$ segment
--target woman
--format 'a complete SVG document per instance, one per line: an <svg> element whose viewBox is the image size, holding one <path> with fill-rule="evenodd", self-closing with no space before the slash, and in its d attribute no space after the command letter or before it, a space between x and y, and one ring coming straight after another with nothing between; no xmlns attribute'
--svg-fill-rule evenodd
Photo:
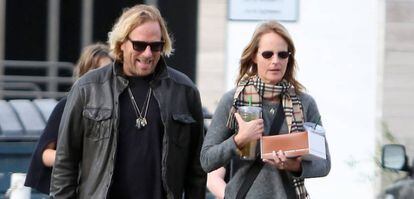
<svg viewBox="0 0 414 199"><path fill-rule="evenodd" d="M55 161L56 147L59 125L66 101L66 97L63 97L55 107L50 116L43 133L39 139L38 143L34 152L32 158L26 178L25 186L31 187L42 193L49 194L50 182L52 167ZM113 61L109 54L109 50L107 46L103 44L97 43L88 46L84 48L80 57L74 69L74 77L76 80L90 70L95 69L109 64Z"/></svg>
<svg viewBox="0 0 414 199"><path fill-rule="evenodd" d="M281 150L273 154L273 158L258 161L240 160L239 151L249 142L260 139L264 135L270 135L269 130L277 112L277 108L281 101L284 112L281 117L283 121L280 131L274 133L284 134L304 131L303 122L316 122L320 117L317 106L313 98L304 92L304 88L295 78L296 67L295 58L295 48L292 40L286 29L276 21L270 21L262 24L257 28L251 40L243 52L240 61L240 68L236 88L224 94L217 108L205 138L201 152L201 164L205 171L209 172L229 164L231 159L236 159L238 163L237 170L232 169L231 179L227 184L225 190L225 199L236 198L250 167L256 162L262 166L248 189L245 198L275 198L279 199L290 198L306 198L308 194L302 185L305 178L326 176L330 169L330 158L328 150L326 159L303 160L299 157L295 158L287 158ZM237 112L237 107L249 104L262 107L262 119L257 119L245 123Z"/></svg>

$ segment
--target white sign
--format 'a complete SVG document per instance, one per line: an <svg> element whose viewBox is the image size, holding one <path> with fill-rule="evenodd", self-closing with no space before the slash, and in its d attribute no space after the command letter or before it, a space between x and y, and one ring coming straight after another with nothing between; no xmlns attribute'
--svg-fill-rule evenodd
<svg viewBox="0 0 414 199"><path fill-rule="evenodd" d="M267 20L290 21L296 21L298 17L298 0L229 0L229 20Z"/></svg>

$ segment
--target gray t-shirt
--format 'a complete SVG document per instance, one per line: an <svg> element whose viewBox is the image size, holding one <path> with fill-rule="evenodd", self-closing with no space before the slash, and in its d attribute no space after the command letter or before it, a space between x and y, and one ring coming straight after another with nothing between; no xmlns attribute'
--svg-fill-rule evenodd
<svg viewBox="0 0 414 199"><path fill-rule="evenodd" d="M233 157L238 157L237 150L233 137L234 133L225 126L228 118L229 112L232 105L235 89L224 94L215 112L204 141L200 156L202 168L208 173L220 167L226 166ZM246 195L246 199L252 198L271 199L287 199L295 196L287 196L278 170L273 165L265 164ZM293 175L294 177L307 178L326 176L330 170L330 157L327 143L325 143L327 159L322 159L302 160L302 173ZM228 183L225 190L225 198L228 199L236 198L237 193L241 185L245 179L246 172L254 161L246 161L234 174ZM317 122L320 115L316 104L314 100L310 95L302 93L299 97L302 103L305 122ZM278 104L274 104L267 102L263 102L262 112L265 128L264 127L265 135L269 134L270 124L274 117L277 111ZM287 133L288 129L285 121L281 128L281 133Z"/></svg>

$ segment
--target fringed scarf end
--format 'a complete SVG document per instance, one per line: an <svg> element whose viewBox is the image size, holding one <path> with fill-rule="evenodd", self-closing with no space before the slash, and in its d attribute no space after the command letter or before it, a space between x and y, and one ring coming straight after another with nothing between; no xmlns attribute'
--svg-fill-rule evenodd
<svg viewBox="0 0 414 199"><path fill-rule="evenodd" d="M231 130L235 130L236 128L236 123L234 114L238 111L237 110L234 106L232 106L229 112L228 118L226 126Z"/></svg>

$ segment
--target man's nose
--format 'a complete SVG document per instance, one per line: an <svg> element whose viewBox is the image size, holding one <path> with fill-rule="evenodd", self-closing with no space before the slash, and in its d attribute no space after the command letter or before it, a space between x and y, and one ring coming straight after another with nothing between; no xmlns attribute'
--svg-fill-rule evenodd
<svg viewBox="0 0 414 199"><path fill-rule="evenodd" d="M147 46L144 51L143 51L141 55L148 56L152 56L152 53L151 48L148 44Z"/></svg>

